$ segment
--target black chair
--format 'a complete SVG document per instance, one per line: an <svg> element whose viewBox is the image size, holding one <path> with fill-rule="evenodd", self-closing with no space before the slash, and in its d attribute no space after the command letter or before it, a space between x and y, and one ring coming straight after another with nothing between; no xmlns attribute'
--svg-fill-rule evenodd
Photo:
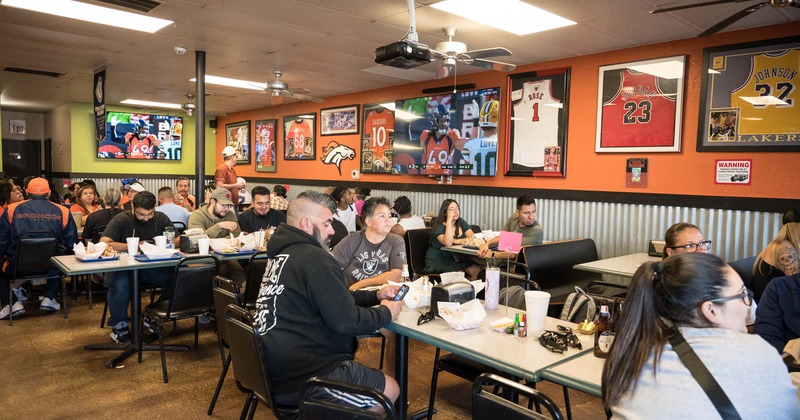
<svg viewBox="0 0 800 420"><path fill-rule="evenodd" d="M750 289L752 284L753 270L754 265L757 258L756 256L753 256L734 261L728 263L739 275L742 279L745 286Z"/></svg>
<svg viewBox="0 0 800 420"><path fill-rule="evenodd" d="M366 419L383 419L392 420L397 418L392 402L381 392L375 389L364 386L318 377L312 377L302 386L299 419L304 420L314 420L318 419L335 420ZM338 391L372 398L384 409L383 413L374 412L364 408L360 408L348 405L314 399L308 396L309 392L317 387L323 387Z"/></svg>
<svg viewBox="0 0 800 420"><path fill-rule="evenodd" d="M65 278L57 268L51 263L50 258L63 253L57 237L52 231L34 231L22 233L16 241L16 252L12 276L9 280L9 305L13 299L13 281L17 280L23 282L42 278L51 279L56 278L62 281L62 303L64 311L64 318L67 319L68 315L67 311L66 284ZM9 326L13 325L13 311L9 313Z"/></svg>
<svg viewBox="0 0 800 420"><path fill-rule="evenodd" d="M499 376L508 375L495 369L465 357L452 353L440 357L441 349L437 347L434 359L427 417L430 420L433 415L439 372L444 371L448 372L468 381L472 382L481 375L485 373L491 373Z"/></svg>
<svg viewBox="0 0 800 420"><path fill-rule="evenodd" d="M246 270L247 272L247 277L243 297L244 306L252 309L255 308L255 304L263 277L268 261L267 251L258 251L249 258Z"/></svg>
<svg viewBox="0 0 800 420"><path fill-rule="evenodd" d="M476 225L471 225L470 228L475 234L483 232L482 231L480 227L481 226Z"/></svg>
<svg viewBox="0 0 800 420"><path fill-rule="evenodd" d="M234 377L239 384L250 391L244 404L240 419L252 419L259 402L272 409L274 415L279 419L296 417L299 411L298 407L281 405L275 401L266 361L267 350L253 324L253 317L247 309L229 304L225 311L225 320L227 324L231 358L234 369Z"/></svg>
<svg viewBox="0 0 800 420"><path fill-rule="evenodd" d="M406 253L409 267L412 273L417 276L428 276L432 282L439 282L440 278L439 274L425 272L425 256L430 245L432 232L430 227L423 229L415 229L406 231L403 236L406 247Z"/></svg>
<svg viewBox="0 0 800 420"><path fill-rule="evenodd" d="M575 286L583 288L590 282L602 280L602 274L575 269L576 264L598 260L597 249L594 240L586 238L534 245L522 247L521 254L530 274L530 278L538 284L541 290L551 294L550 302L551 306L563 304L567 296L574 291Z"/></svg>
<svg viewBox="0 0 800 420"><path fill-rule="evenodd" d="M142 335L144 322L148 322L158 336L164 383L168 383L164 344L164 322L194 317L195 321L194 332L194 347L198 348L199 322L197 316L211 312L214 307L214 299L212 289L212 281L219 271L219 262L214 256L193 256L184 258L176 265L171 287L171 294L168 299L160 300L145 307L142 314L139 327L140 334L138 361L142 362L142 350L143 340Z"/></svg>
<svg viewBox="0 0 800 420"><path fill-rule="evenodd" d="M541 419L548 419L548 417L517 404L494 393L486 392L482 386L489 385L503 388L503 394L513 394L526 397L530 400L545 407L553 420L563 420L563 416L555 403L544 394L536 390L494 374L482 374L473 382L472 401L472 409L473 419L480 420L489 419L518 420Z"/></svg>
<svg viewBox="0 0 800 420"><path fill-rule="evenodd" d="M186 229L186 224L180 221L172 221L172 223L175 228L175 232L176 236L180 236Z"/></svg>
<svg viewBox="0 0 800 420"><path fill-rule="evenodd" d="M231 359L227 323L222 318L228 305L242 306L242 300L238 289L232 280L226 278L221 276L216 276L213 281L213 288L215 311L219 318L218 322L216 323L220 354L223 368L216 388L207 412L209 416L213 414L213 411L231 363ZM228 350L226 355L226 349Z"/></svg>
<svg viewBox="0 0 800 420"><path fill-rule="evenodd" d="M93 230L90 234L92 243L99 243L105 229L106 229L107 225L101 225ZM92 310L92 283L93 285L92 276L94 276L90 274L85 276L88 300L88 308ZM103 323L107 309L107 305L104 309Z"/></svg>

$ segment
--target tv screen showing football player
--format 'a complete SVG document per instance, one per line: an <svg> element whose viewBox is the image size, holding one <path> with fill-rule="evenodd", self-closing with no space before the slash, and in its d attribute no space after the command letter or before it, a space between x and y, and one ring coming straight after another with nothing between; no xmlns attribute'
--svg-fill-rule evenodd
<svg viewBox="0 0 800 420"><path fill-rule="evenodd" d="M155 160L181 160L183 118L179 116L157 115L117 112L109 112L107 116L105 137L98 143L97 156L103 159L132 159Z"/></svg>

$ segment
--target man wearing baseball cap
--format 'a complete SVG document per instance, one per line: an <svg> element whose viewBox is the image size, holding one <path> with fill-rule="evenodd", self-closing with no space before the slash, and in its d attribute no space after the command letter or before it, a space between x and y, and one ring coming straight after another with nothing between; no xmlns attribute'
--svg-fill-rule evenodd
<svg viewBox="0 0 800 420"><path fill-rule="evenodd" d="M214 179L217 187L227 189L231 194L232 203L239 204L238 190L244 187L244 183L237 180L238 176L235 170L237 156L236 151L233 147L228 146L223 149L222 154L224 162L215 169ZM234 213L237 211L236 206L234 206Z"/></svg>
<svg viewBox="0 0 800 420"><path fill-rule="evenodd" d="M6 319L12 311L15 316L24 313L24 307L21 301L10 302L8 278L14 271L14 265L16 250L16 243L20 235L26 232L41 231L51 231L58 238L60 249L70 252L77 241L77 229L74 221L66 207L57 205L49 201L50 190L48 181L43 178L34 178L27 184L27 193L30 199L11 204L0 219L0 256L4 256L6 260L2 267L0 275L0 299L3 307L0 311L0 319ZM60 305L56 300L60 282L55 278L48 278L44 298L40 304L39 309L54 312L60 310Z"/></svg>
<svg viewBox="0 0 800 420"><path fill-rule="evenodd" d="M208 204L204 203L196 210L190 214L187 229L201 228L211 238L229 238L231 234L238 236L241 232L237 217L233 211L234 205L231 192L223 188L217 188L212 191ZM246 278L245 271L238 262L232 260L221 264L219 274L234 280L238 284L243 283Z"/></svg>

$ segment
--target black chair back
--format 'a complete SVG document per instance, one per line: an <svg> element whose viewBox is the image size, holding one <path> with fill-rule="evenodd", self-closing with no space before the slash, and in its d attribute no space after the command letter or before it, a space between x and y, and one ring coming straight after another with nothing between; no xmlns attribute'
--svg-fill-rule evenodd
<svg viewBox="0 0 800 420"><path fill-rule="evenodd" d="M730 262L729 264L739 275L742 278L744 285L750 289L752 284L753 272L753 268L757 257L753 256Z"/></svg>
<svg viewBox="0 0 800 420"><path fill-rule="evenodd" d="M473 419L482 420L492 420L496 419L513 420L548 419L548 417L487 391L483 389L484 384L503 388L503 394L516 393L542 405L549 412L552 419L557 420L563 420L563 416L556 404L544 394L536 390L494 374L488 373L479 376L473 383L472 400L472 409Z"/></svg>
<svg viewBox="0 0 800 420"><path fill-rule="evenodd" d="M183 258L176 266L172 284L172 293L170 297L166 317L170 318L185 313L201 313L211 311L214 307L214 296L212 290L213 280L219 271L219 262L214 256L192 256Z"/></svg>
<svg viewBox="0 0 800 420"><path fill-rule="evenodd" d="M536 245L524 246L521 251L531 279L539 285L540 289L551 294L551 302L563 302L567 295L574 291L574 286L585 287L589 282L602 280L601 274L580 270L573 268L576 264L598 260L597 249L594 240L586 238Z"/></svg>
<svg viewBox="0 0 800 420"><path fill-rule="evenodd" d="M431 228L427 228L423 229L415 229L406 231L403 236L406 244L407 257L410 270L415 274L419 276L425 275L425 256L429 247L432 233Z"/></svg>
<svg viewBox="0 0 800 420"><path fill-rule="evenodd" d="M471 225L470 228L475 234L483 232L482 231L480 227L481 226L476 225Z"/></svg>
<svg viewBox="0 0 800 420"><path fill-rule="evenodd" d="M183 222L179 221L172 221L173 226L175 227L176 235L176 236L180 236L186 230L186 226Z"/></svg>
<svg viewBox="0 0 800 420"><path fill-rule="evenodd" d="M226 322L222 322L222 318L228 305L242 306L242 302L238 288L232 280L221 276L216 276L213 280L213 291L215 311L220 321L216 323L217 327L218 337L225 347L229 347L228 342L228 331Z"/></svg>
<svg viewBox="0 0 800 420"><path fill-rule="evenodd" d="M388 419L392 420L397 418L394 407L389 399L381 392L375 389L359 385L317 377L312 377L303 385L299 419L304 420L324 419L329 420L374 419ZM308 393L315 387L322 387L367 397L374 399L383 409L383 413L372 412L368 409L355 407L354 406L313 399L308 397Z"/></svg>
<svg viewBox="0 0 800 420"><path fill-rule="evenodd" d="M91 239L92 243L98 243L102 237L107 225L102 225L98 227L97 227L92 231L94 232L83 232L85 233L84 238L87 238L91 236Z"/></svg>
<svg viewBox="0 0 800 420"><path fill-rule="evenodd" d="M245 290L243 300L245 306L254 308L268 260L267 251L258 251L250 257L247 268L247 277Z"/></svg>
<svg viewBox="0 0 800 420"><path fill-rule="evenodd" d="M46 276L58 270L50 261L50 257L59 255L61 254L58 237L51 231L35 231L33 232L25 232L18 237L16 245L16 252L14 264L14 279L22 279Z"/></svg>

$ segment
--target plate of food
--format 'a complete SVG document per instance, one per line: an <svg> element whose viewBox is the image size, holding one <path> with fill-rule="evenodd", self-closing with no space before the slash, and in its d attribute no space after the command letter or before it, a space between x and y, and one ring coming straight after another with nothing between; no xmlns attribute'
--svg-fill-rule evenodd
<svg viewBox="0 0 800 420"><path fill-rule="evenodd" d="M119 252L115 250L111 247L106 247L102 253L94 253L78 255L78 254L75 255L77 260L83 262L97 262L104 261L119 260L120 256Z"/></svg>
<svg viewBox="0 0 800 420"><path fill-rule="evenodd" d="M252 255L257 251L254 249L239 249L232 247L226 247L218 250L216 248L213 253L223 256L239 256Z"/></svg>

